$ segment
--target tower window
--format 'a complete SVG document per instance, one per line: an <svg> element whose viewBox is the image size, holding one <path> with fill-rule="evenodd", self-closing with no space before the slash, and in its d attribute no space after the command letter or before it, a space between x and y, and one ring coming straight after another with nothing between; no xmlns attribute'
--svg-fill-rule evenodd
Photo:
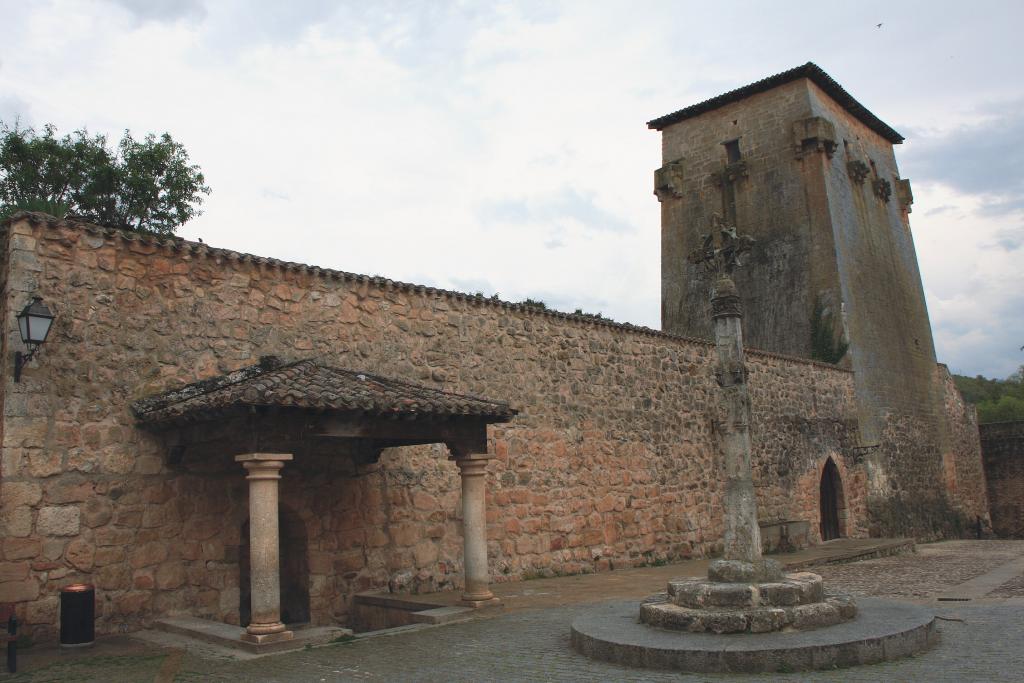
<svg viewBox="0 0 1024 683"><path fill-rule="evenodd" d="M731 164L740 161L741 157L738 139L723 143L726 151L727 159L727 163Z"/></svg>

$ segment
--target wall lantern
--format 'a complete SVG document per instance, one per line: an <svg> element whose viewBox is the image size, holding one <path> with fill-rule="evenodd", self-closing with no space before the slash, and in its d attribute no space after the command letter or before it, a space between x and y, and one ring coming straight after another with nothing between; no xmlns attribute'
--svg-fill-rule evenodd
<svg viewBox="0 0 1024 683"><path fill-rule="evenodd" d="M38 349L46 340L55 316L43 303L41 297L34 297L32 301L24 307L17 317L21 339L30 351L23 355L19 350L15 354L15 364L14 381L19 383L22 369L32 358Z"/></svg>

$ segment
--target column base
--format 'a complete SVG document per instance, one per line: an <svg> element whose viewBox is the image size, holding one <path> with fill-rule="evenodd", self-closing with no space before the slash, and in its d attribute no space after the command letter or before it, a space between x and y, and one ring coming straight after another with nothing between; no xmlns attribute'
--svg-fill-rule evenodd
<svg viewBox="0 0 1024 683"><path fill-rule="evenodd" d="M466 607L478 608L486 606L498 606L502 604L502 600L492 594L484 595L464 595L461 598L459 604Z"/></svg>
<svg viewBox="0 0 1024 683"><path fill-rule="evenodd" d="M259 644L266 644L287 641L294 639L294 632L287 630L266 634L254 634L247 632L241 635L241 640L252 643Z"/></svg>

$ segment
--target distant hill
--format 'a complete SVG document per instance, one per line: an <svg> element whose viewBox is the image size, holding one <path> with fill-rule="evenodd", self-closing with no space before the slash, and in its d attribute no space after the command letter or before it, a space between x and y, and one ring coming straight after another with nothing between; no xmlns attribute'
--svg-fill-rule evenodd
<svg viewBox="0 0 1024 683"><path fill-rule="evenodd" d="M954 374L955 383L966 401L976 405L980 423L1024 420L1024 365L1004 380L986 378L980 375L973 378Z"/></svg>

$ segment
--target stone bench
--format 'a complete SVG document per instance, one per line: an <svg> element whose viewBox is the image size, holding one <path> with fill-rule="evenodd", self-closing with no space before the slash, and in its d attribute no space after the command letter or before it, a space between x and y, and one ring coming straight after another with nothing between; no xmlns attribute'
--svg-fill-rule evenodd
<svg viewBox="0 0 1024 683"><path fill-rule="evenodd" d="M758 522L762 541L762 550L764 554L796 551L810 546L810 522L803 520L779 520L775 521Z"/></svg>

